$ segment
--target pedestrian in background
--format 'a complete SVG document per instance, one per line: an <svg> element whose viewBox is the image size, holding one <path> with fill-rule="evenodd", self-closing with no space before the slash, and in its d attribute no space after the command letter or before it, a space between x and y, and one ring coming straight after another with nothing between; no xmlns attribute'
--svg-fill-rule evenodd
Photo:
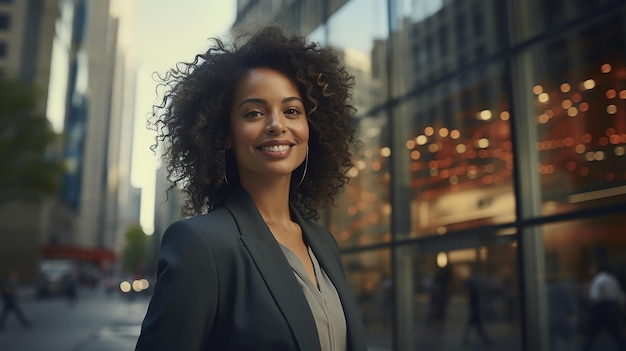
<svg viewBox="0 0 626 351"><path fill-rule="evenodd" d="M3 330L6 320L12 311L24 328L29 329L31 324L22 311L19 304L18 297L18 275L16 270L11 269L6 277L3 281L1 287L1 291L3 303L3 308L2 313L0 316L0 330Z"/></svg>
<svg viewBox="0 0 626 351"><path fill-rule="evenodd" d="M591 351L598 335L603 330L607 331L614 340L617 346L619 351L626 351L626 339L624 333L624 325L622 319L622 311L626 298L624 292L617 279L610 271L606 265L594 265L591 269L594 275L590 285L589 294L589 298L591 305L587 322L587 333L582 350L585 351Z"/></svg>
<svg viewBox="0 0 626 351"><path fill-rule="evenodd" d="M351 90L355 80L345 70L336 51L287 32L270 24L250 33L236 33L231 44L216 38L206 53L197 55L193 63L180 63L165 76L165 96L155 112L158 140L164 143L170 178L188 197L186 209L196 216L172 224L163 235L156 284L137 344L136 350L264 350L361 351L366 349L365 332L355 301L346 282L337 244L331 233L315 222L321 209L332 202L348 180L346 173L353 165L352 155L359 143L354 136L354 109L351 103Z"/></svg>

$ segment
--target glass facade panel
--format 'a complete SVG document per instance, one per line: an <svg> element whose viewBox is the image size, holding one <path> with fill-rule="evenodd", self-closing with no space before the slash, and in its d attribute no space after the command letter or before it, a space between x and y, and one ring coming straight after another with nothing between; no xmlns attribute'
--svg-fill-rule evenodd
<svg viewBox="0 0 626 351"><path fill-rule="evenodd" d="M385 77L380 75L384 73L386 62L386 56L378 52L378 42L386 40L388 36L385 1L373 0L353 0L348 2L328 19L328 45L338 48L343 53L346 66L355 77L357 85L354 94L354 101L361 116L367 114L372 108L381 104L385 101L384 87Z"/></svg>
<svg viewBox="0 0 626 351"><path fill-rule="evenodd" d="M510 123L509 100L505 83L504 65L494 63L489 66L466 71L462 75L431 85L429 90L411 97L394 109L394 119L400 124L395 130L394 140L401 140L393 151L397 156L394 161L404 166L403 170L407 175L393 174L400 182L407 177L411 195L411 236L420 236L445 233L477 226L508 222L513 222L515 218L515 201L513 189L513 160Z"/></svg>
<svg viewBox="0 0 626 351"><path fill-rule="evenodd" d="M553 0L549 1L541 0L508 0L510 11L510 16L515 20L511 21L516 25L512 28L512 37L515 42L523 41L535 36L541 35L547 31L554 30L560 30L564 25L601 13L607 13L613 11L615 6L623 2L622 0L596 0L592 1L584 0Z"/></svg>
<svg viewBox="0 0 626 351"><path fill-rule="evenodd" d="M348 175L352 177L346 189L337 200L329 216L330 220L329 228L336 236L338 243L341 248L370 245L391 241L390 217L391 211L389 188L390 178L389 163L390 149L386 144L386 132L387 118L381 113L362 117L358 121L358 129L364 146L361 154L356 161L356 167L351 170Z"/></svg>
<svg viewBox="0 0 626 351"><path fill-rule="evenodd" d="M532 96L534 109L532 118L536 119L538 163L538 171L541 183L542 214L550 214L591 207L626 202L626 74L626 26L626 7L585 26L578 28L545 43L534 47L523 56L532 77L525 86L526 94Z"/></svg>
<svg viewBox="0 0 626 351"><path fill-rule="evenodd" d="M456 238L442 237L405 248L401 252L399 262L411 267L413 284L405 284L407 291L401 291L400 296L411 299L412 308L404 310L412 311L411 322L413 326L410 349L423 350L445 350L478 349L490 345L490 350L521 350L521 343L516 250L516 243L512 235L482 234L470 237Z"/></svg>
<svg viewBox="0 0 626 351"><path fill-rule="evenodd" d="M340 247L362 246L390 241L390 217L391 207L389 197L390 170L389 165L390 148L388 142L387 115L381 105L385 100L384 91L384 75L386 64L386 56L377 54L377 43L386 39L387 27L385 2L373 0L353 0L348 2L329 18L327 25L328 44L342 53L344 62L349 72L355 76L356 84L353 94L353 103L357 110L356 126L359 139L363 142L362 154L356 156L356 166L348 174L352 179L346 190L339 199L331 215L330 231L336 234Z"/></svg>
<svg viewBox="0 0 626 351"><path fill-rule="evenodd" d="M504 47L502 9L498 0L470 1L419 0L410 2L404 1L392 1L392 41L391 90L394 97L430 89L433 83L464 71L471 65L489 58L502 51Z"/></svg>
<svg viewBox="0 0 626 351"><path fill-rule="evenodd" d="M390 254L390 249L374 250L361 253L347 254L342 256L343 261L348 278L348 283L356 299L366 329L368 348L372 350L378 349L385 350L391 350L393 305L393 285L391 273Z"/></svg>
<svg viewBox="0 0 626 351"><path fill-rule="evenodd" d="M561 350L578 349L589 333L593 315L592 304L589 298L590 283L593 277L592 267L606 267L617 279L623 290L626 285L626 226L622 215L612 215L548 224L543 227L545 256L545 287L548 310L548 328L551 345L551 350ZM614 350L614 342L608 333L601 333L595 341L595 350Z"/></svg>

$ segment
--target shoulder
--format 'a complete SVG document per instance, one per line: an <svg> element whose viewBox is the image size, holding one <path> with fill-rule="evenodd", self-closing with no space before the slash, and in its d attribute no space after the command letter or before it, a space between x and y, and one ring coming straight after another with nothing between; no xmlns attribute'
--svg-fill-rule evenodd
<svg viewBox="0 0 626 351"><path fill-rule="evenodd" d="M170 241L200 241L204 244L210 246L215 251L217 251L239 245L239 232L235 221L229 211L223 208L218 208L206 214L196 216L180 220L173 223L167 228L163 235L162 244L164 245Z"/></svg>

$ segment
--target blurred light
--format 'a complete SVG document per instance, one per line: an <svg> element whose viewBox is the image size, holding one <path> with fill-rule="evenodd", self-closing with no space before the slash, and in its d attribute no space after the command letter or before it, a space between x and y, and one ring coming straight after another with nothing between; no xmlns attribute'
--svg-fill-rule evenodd
<svg viewBox="0 0 626 351"><path fill-rule="evenodd" d="M594 152L592 151L590 151L586 153L585 156L586 161L593 161L594 159Z"/></svg>
<svg viewBox="0 0 626 351"><path fill-rule="evenodd" d="M132 288L135 292L139 292L142 291L143 287L143 285L140 280L134 280L132 284Z"/></svg>
<svg viewBox="0 0 626 351"><path fill-rule="evenodd" d="M432 153L436 153L439 149L439 145L437 143L433 143L428 146L428 150Z"/></svg>
<svg viewBox="0 0 626 351"><path fill-rule="evenodd" d="M456 149L457 153L461 154L465 152L466 150L466 146L463 144L458 144L456 147Z"/></svg>
<svg viewBox="0 0 626 351"><path fill-rule="evenodd" d="M562 85L561 83L560 90L564 93L566 93L570 91L571 89L571 87L569 83L563 83Z"/></svg>
<svg viewBox="0 0 626 351"><path fill-rule="evenodd" d="M626 99L626 90L621 90L619 93L620 100L621 99Z"/></svg>
<svg viewBox="0 0 626 351"><path fill-rule="evenodd" d="M546 93L542 93L538 95L538 101L542 103L547 103L549 100L549 95Z"/></svg>
<svg viewBox="0 0 626 351"><path fill-rule="evenodd" d="M447 233L447 230L445 226L439 226L436 231L438 235L443 235Z"/></svg>
<svg viewBox="0 0 626 351"><path fill-rule="evenodd" d="M439 268L443 268L447 266L448 262L448 260L447 256L444 252L440 252L437 256L437 264Z"/></svg>
<svg viewBox="0 0 626 351"><path fill-rule="evenodd" d="M482 120L486 121L491 119L492 115L491 111L489 110L483 110L479 112L478 117L481 121Z"/></svg>
<svg viewBox="0 0 626 351"><path fill-rule="evenodd" d="M584 166L579 169L579 173L583 176L587 176L589 173L589 168Z"/></svg>
<svg viewBox="0 0 626 351"><path fill-rule="evenodd" d="M419 160L421 155L419 151L415 150L413 150L410 155L411 159L415 160Z"/></svg>
<svg viewBox="0 0 626 351"><path fill-rule="evenodd" d="M580 93L576 93L572 95L572 101L574 101L576 103L580 102L582 98L582 95Z"/></svg>
<svg viewBox="0 0 626 351"><path fill-rule="evenodd" d="M388 147L382 147L380 151L380 155L383 157L389 157L391 154L391 149Z"/></svg>
<svg viewBox="0 0 626 351"><path fill-rule="evenodd" d="M368 149L364 151L364 156L369 159L373 157L373 151L370 149Z"/></svg>
<svg viewBox="0 0 626 351"><path fill-rule="evenodd" d="M356 165L357 169L362 170L364 170L366 167L366 163L364 161L360 160L358 161L357 161L355 165Z"/></svg>
<svg viewBox="0 0 626 351"><path fill-rule="evenodd" d="M434 128L429 126L425 128L424 133L427 136L432 136L434 133Z"/></svg>
<svg viewBox="0 0 626 351"><path fill-rule="evenodd" d="M606 63L602 65L601 66L600 68L602 73L608 73L610 72L612 68L610 64Z"/></svg>
<svg viewBox="0 0 626 351"><path fill-rule="evenodd" d="M121 282L119 287L122 292L127 293L131 291L131 285L128 281L125 281Z"/></svg>
<svg viewBox="0 0 626 351"><path fill-rule="evenodd" d="M449 133L448 129L444 127L439 130L439 135L442 137L447 137Z"/></svg>
<svg viewBox="0 0 626 351"><path fill-rule="evenodd" d="M450 137L455 140L459 138L460 136L460 131L458 130L452 130L450 133Z"/></svg>
<svg viewBox="0 0 626 351"><path fill-rule="evenodd" d="M148 280L144 278L140 280L141 285L144 290L149 288L150 285Z"/></svg>
<svg viewBox="0 0 626 351"><path fill-rule="evenodd" d="M566 99L562 101L561 105L563 109L567 109L571 107L572 105L572 101L568 99Z"/></svg>
<svg viewBox="0 0 626 351"><path fill-rule="evenodd" d="M532 90L535 95L538 95L542 93L543 91L543 89L541 85L535 85Z"/></svg>
<svg viewBox="0 0 626 351"><path fill-rule="evenodd" d="M581 102L579 106L580 111L584 112L588 110L589 108L589 106L587 102Z"/></svg>
<svg viewBox="0 0 626 351"><path fill-rule="evenodd" d="M617 112L617 108L616 105L612 105L612 104L607 106L606 110L608 114L614 114Z"/></svg>
<svg viewBox="0 0 626 351"><path fill-rule="evenodd" d="M406 145L405 143L407 149L411 150L412 149L416 146L416 144L415 140L411 139L409 139L406 143Z"/></svg>
<svg viewBox="0 0 626 351"><path fill-rule="evenodd" d="M598 161L600 161L604 159L605 157L605 155L603 151L596 151L594 154L594 159Z"/></svg>
<svg viewBox="0 0 626 351"><path fill-rule="evenodd" d="M567 109L567 113L569 115L567 116L574 117L578 114L578 109L575 107L571 107Z"/></svg>
<svg viewBox="0 0 626 351"><path fill-rule="evenodd" d="M606 96L608 99L612 99L616 97L617 95L617 93L615 89L610 89L606 91Z"/></svg>
<svg viewBox="0 0 626 351"><path fill-rule="evenodd" d="M540 114L538 118L538 122L542 124L546 124L549 120L549 117L545 114Z"/></svg>
<svg viewBox="0 0 626 351"><path fill-rule="evenodd" d="M582 138L583 142L587 143L591 142L592 138L591 134L590 133L586 133L584 134L583 134Z"/></svg>
<svg viewBox="0 0 626 351"><path fill-rule="evenodd" d="M489 140L486 138L482 138L477 141L477 146L480 148L485 148L489 147Z"/></svg>
<svg viewBox="0 0 626 351"><path fill-rule="evenodd" d="M593 89L596 85L595 81L592 79L588 79L582 83L583 88L588 90Z"/></svg>
<svg viewBox="0 0 626 351"><path fill-rule="evenodd" d="M426 136L424 135L419 135L415 140L418 145L422 145L426 144L428 140Z"/></svg>
<svg viewBox="0 0 626 351"><path fill-rule="evenodd" d="M379 171L381 168L381 164L377 161L372 163L371 168L374 171Z"/></svg>
<svg viewBox="0 0 626 351"><path fill-rule="evenodd" d="M355 167L351 167L347 173L347 176L351 178L356 178L358 176L359 172L359 170Z"/></svg>
<svg viewBox="0 0 626 351"><path fill-rule="evenodd" d="M578 154L581 154L585 152L586 148L583 144L578 144L575 149Z"/></svg>
<svg viewBox="0 0 626 351"><path fill-rule="evenodd" d="M625 152L624 147L620 146L616 147L614 151L615 153L615 155L619 156L623 156Z"/></svg>
<svg viewBox="0 0 626 351"><path fill-rule="evenodd" d="M510 118L510 113L507 111L502 111L500 114L500 119L504 121L509 120Z"/></svg>

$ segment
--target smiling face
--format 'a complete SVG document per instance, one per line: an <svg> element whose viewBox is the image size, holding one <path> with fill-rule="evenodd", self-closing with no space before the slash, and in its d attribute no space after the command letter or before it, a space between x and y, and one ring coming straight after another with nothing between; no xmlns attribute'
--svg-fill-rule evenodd
<svg viewBox="0 0 626 351"><path fill-rule="evenodd" d="M241 184L248 184L252 181L261 180L290 179L291 174L305 159L309 134L308 122L302 99L295 84L286 76L280 72L267 68L257 68L249 71L240 81L236 88L230 116L231 133L227 139L227 148L232 148L237 162Z"/></svg>

